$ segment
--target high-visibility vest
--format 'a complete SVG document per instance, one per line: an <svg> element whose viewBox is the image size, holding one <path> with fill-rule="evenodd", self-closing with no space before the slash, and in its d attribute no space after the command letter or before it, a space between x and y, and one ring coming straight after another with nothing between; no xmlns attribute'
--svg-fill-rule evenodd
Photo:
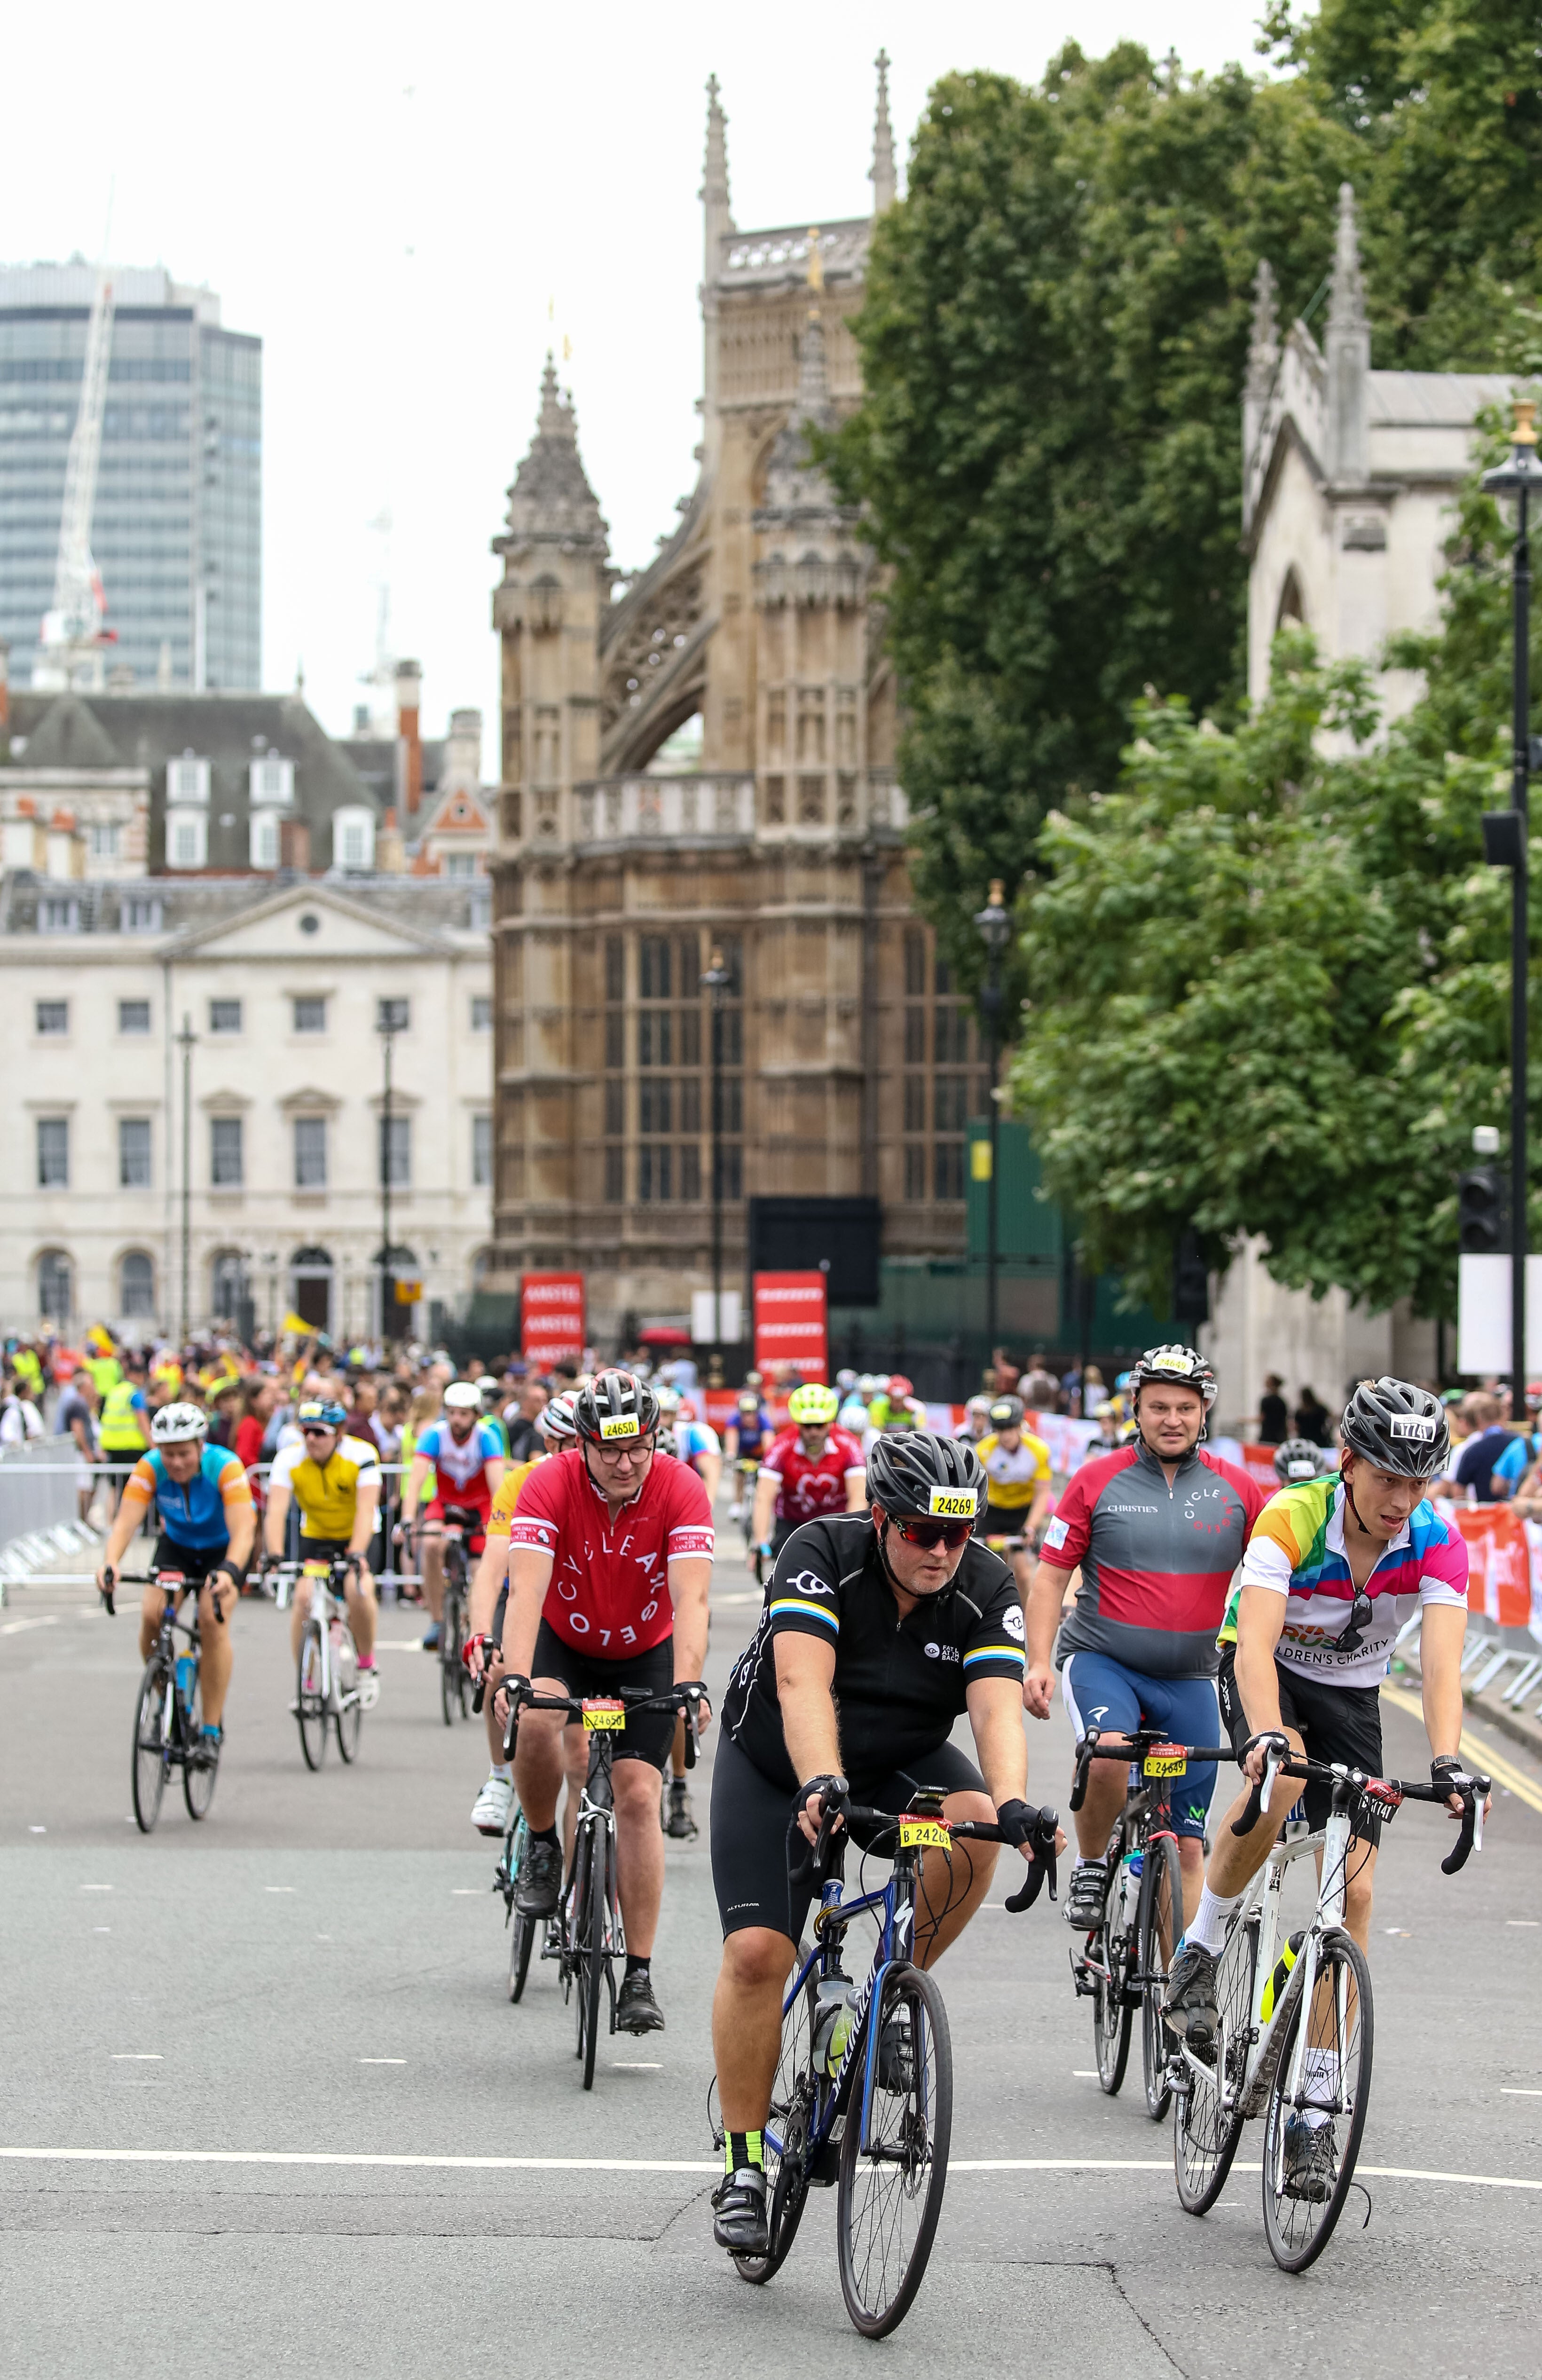
<svg viewBox="0 0 1542 2380"><path fill-rule="evenodd" d="M140 1392L132 1381L123 1379L110 1388L103 1402L99 1423L99 1439L103 1452L142 1451L145 1441L133 1405L133 1398Z"/></svg>

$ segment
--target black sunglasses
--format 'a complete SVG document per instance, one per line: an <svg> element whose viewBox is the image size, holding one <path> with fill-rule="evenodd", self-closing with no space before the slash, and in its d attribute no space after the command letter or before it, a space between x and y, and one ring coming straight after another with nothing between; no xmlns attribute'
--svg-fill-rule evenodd
<svg viewBox="0 0 1542 2380"><path fill-rule="evenodd" d="M962 1520L953 1521L909 1516L892 1516L894 1528L906 1542L925 1549L933 1549L943 1544L950 1550L957 1550L965 1545L974 1533L974 1522Z"/></svg>

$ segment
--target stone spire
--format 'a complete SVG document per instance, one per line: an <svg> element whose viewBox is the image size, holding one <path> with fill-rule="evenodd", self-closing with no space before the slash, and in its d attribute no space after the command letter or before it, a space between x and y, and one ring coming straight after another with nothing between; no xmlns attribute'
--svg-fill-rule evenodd
<svg viewBox="0 0 1542 2380"><path fill-rule="evenodd" d="M888 102L888 70L890 60L881 48L875 61L878 74L878 92L872 164L868 176L873 185L873 212L876 218L894 203L897 193L893 145Z"/></svg>
<svg viewBox="0 0 1542 2380"><path fill-rule="evenodd" d="M704 177L699 196L704 206L704 238L705 279L709 286L715 281L720 265L721 240L735 229L731 210L726 147L726 118L719 101L720 87L714 72L706 85L709 102Z"/></svg>
<svg viewBox="0 0 1542 2380"><path fill-rule="evenodd" d="M574 407L559 392L553 358L549 351L544 369L536 433L510 490L506 518L511 544L555 540L570 546L589 547L602 555L608 551L606 527L578 454Z"/></svg>
<svg viewBox="0 0 1542 2380"><path fill-rule="evenodd" d="M1269 260L1260 258L1255 276L1255 301L1248 357L1247 395L1261 403L1267 399L1280 359L1280 348L1276 281Z"/></svg>
<svg viewBox="0 0 1542 2380"><path fill-rule="evenodd" d="M1368 478L1368 386L1370 342L1353 186L1346 181L1340 186L1337 230L1326 339L1327 393L1326 465L1330 480L1349 484L1362 483Z"/></svg>

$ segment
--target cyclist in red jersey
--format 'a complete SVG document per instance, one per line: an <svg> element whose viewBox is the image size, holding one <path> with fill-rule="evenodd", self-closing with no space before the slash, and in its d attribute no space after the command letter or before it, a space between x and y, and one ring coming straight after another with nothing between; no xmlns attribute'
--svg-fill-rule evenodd
<svg viewBox="0 0 1542 2380"><path fill-rule="evenodd" d="M707 1645L709 1593L714 1541L711 1512L701 1480L686 1464L655 1451L660 1409L651 1389L629 1374L608 1370L575 1399L578 1448L540 1463L523 1485L510 1531L509 1587L501 1644L510 1685L529 1682L539 1695L613 1696L625 1687L659 1695L673 1682L698 1684ZM652 1990L650 1965L662 1891L664 1865L660 1779L675 1730L673 1713L631 1716L616 1737L613 1780L616 1815L619 1888L627 1945L626 1973L617 2000L617 2028L636 2034L662 2028L664 2021ZM554 1820L563 1774L562 1713L526 1710L519 1725L514 1779L532 1840L521 1874L517 1905L531 1916L551 1914L561 1889L562 1856Z"/></svg>
<svg viewBox="0 0 1542 2380"><path fill-rule="evenodd" d="M820 1383L807 1383L794 1391L788 1402L792 1427L779 1434L760 1459L751 1537L762 1559L774 1559L793 1531L819 1516L863 1512L867 1504L865 1458L860 1444L849 1432L834 1427L841 1402L834 1390Z"/></svg>

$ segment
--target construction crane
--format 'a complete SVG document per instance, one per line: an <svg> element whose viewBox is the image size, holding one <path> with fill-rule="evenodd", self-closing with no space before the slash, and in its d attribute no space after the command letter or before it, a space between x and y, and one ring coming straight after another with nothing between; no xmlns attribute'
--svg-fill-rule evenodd
<svg viewBox="0 0 1542 2380"><path fill-rule="evenodd" d="M105 605L101 577L91 552L91 530L97 487L114 317L114 293L110 274L104 266L99 275L88 328L79 404L67 456L53 603L42 621L39 653L32 671L32 686L45 690L100 690L103 683L103 647L114 638L103 626Z"/></svg>

